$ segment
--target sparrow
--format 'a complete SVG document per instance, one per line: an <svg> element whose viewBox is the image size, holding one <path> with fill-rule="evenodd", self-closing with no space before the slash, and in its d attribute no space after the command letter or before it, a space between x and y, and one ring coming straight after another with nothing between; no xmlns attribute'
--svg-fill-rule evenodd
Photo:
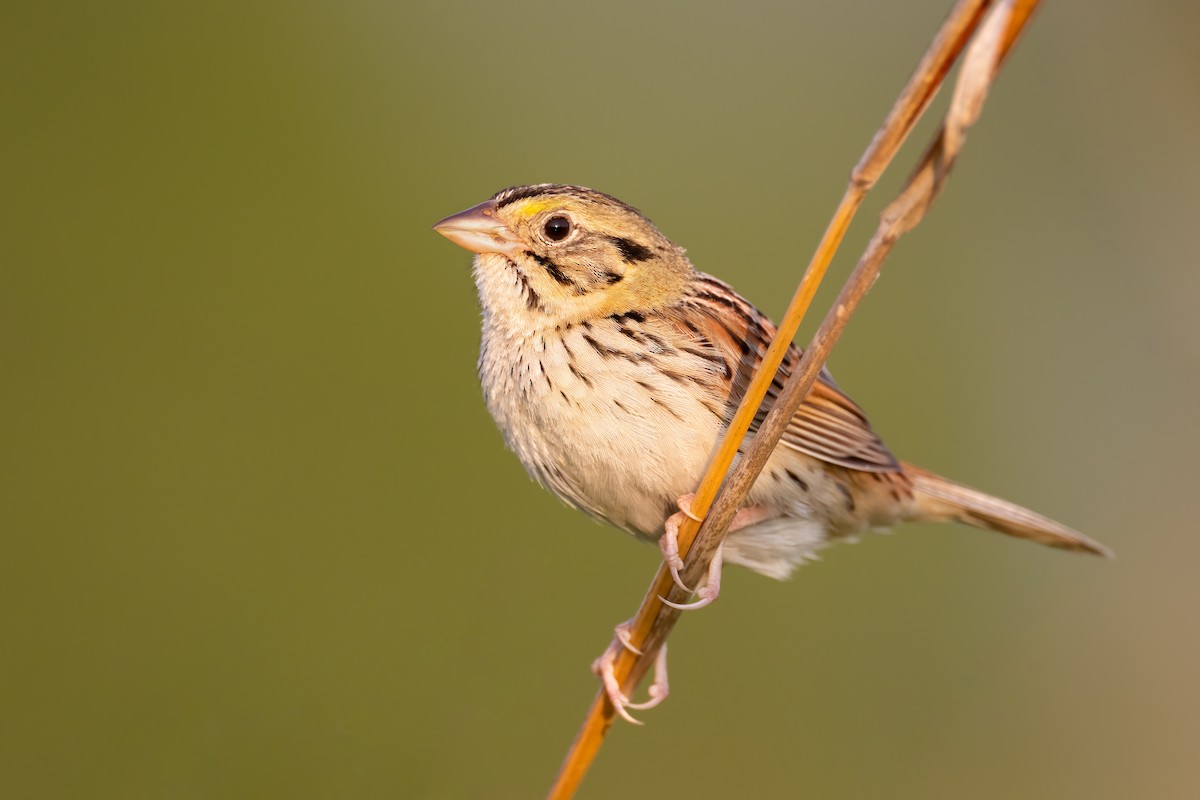
<svg viewBox="0 0 1200 800"><path fill-rule="evenodd" d="M508 444L531 476L565 503L660 547L676 581L682 565L676 535L694 489L775 334L775 324L730 286L694 267L683 249L666 237L637 209L609 195L577 185L539 184L504 189L486 201L436 223L434 230L475 254L473 270L482 312L482 338L478 369L486 405ZM825 545L905 522L958 522L1071 551L1110 555L1106 547L1051 519L896 458L872 428L864 411L823 370L744 501L696 594L699 600L679 607L696 609L717 599L723 563L737 564L774 579L784 579ZM660 660L649 703L635 704L622 695L612 676L612 656L626 634L619 628L616 642L596 666L619 713L632 720L626 709L651 707L666 696L665 660ZM746 439L750 440L800 359L801 349L791 346Z"/></svg>

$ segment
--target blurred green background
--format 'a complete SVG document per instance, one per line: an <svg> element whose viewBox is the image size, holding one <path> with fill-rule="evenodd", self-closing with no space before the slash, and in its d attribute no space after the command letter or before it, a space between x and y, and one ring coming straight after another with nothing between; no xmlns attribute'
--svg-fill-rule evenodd
<svg viewBox="0 0 1200 800"><path fill-rule="evenodd" d="M550 181L590 184L641 207L705 269L731 281L772 315L780 314L849 173L950 3L525 3L335 2L7 4L0 25L0 795L11 798L530 798L545 792L596 688L587 666L638 603L658 554L565 508L528 480L484 411L474 372L479 319L467 254L430 232L430 224L511 184ZM720 604L684 619L671 642L673 697L639 728L617 727L580 797L1194 798L1200 795L1200 540L1195 531L1200 276L1200 59L1194 3L1048 2L1010 62L938 208L898 250L834 356L833 370L901 456L1052 514L1116 548L1116 563L1071 556L959 527L915 528L833 551L785 585L731 568ZM925 124L854 230L832 279L838 282L931 128Z"/></svg>

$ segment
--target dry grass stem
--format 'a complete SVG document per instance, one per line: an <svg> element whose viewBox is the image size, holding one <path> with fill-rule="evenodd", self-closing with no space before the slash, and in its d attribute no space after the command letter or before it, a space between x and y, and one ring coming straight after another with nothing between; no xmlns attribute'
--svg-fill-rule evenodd
<svg viewBox="0 0 1200 800"><path fill-rule="evenodd" d="M882 263L897 239L917 225L937 196L963 144L966 129L978 119L991 81L1040 0L961 0L952 9L882 126L853 171L850 183L779 326L778 331L697 490L691 507L704 524L688 520L679 531L680 550L685 554L684 582L694 586L700 580L732 519L799 405L803 402L855 308L877 278ZM867 193L892 160L969 40L970 44L944 123L896 200L886 208L874 236L794 372L736 468L726 477L727 471L853 217ZM660 567L631 625L630 641L643 655L624 651L615 664L616 675L627 696L645 675L681 613L660 600L686 601L665 567ZM604 692L599 691L548 796L558 800L572 797L594 758L616 713Z"/></svg>

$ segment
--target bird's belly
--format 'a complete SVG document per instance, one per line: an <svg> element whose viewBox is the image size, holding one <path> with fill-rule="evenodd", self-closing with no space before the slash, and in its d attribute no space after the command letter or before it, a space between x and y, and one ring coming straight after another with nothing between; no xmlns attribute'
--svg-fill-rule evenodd
<svg viewBox="0 0 1200 800"><path fill-rule="evenodd" d="M549 339L535 335L515 346L500 347L486 340L479 367L489 410L528 472L566 502L642 537L658 538L665 518L675 510L676 497L694 489L724 423L714 410L719 404L706 398L687 378L665 374L650 364L602 357L568 336Z"/></svg>

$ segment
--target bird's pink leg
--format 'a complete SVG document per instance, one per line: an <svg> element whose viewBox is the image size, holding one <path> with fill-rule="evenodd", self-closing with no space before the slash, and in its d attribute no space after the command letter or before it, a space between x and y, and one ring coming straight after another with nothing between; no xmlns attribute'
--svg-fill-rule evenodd
<svg viewBox="0 0 1200 800"><path fill-rule="evenodd" d="M605 692L617 714L630 723L643 724L629 713L630 709L643 710L655 707L669 695L669 689L665 643L656 656L653 681L648 691L650 699L636 704L623 694L615 674L615 663L623 648L641 656L642 652L632 645L628 621L616 627L613 640L603 654L593 662L592 669L602 680ZM666 520L659 547L676 583L687 591L694 591L682 583L679 572L684 565L678 546L678 529L685 517L701 521L691 510L692 493L678 498L679 511ZM681 610L700 608L713 602L720 595L720 582L723 563L723 544L717 551L708 569L705 583L696 593L700 597L696 602L685 604L665 603ZM771 516L769 510L759 505L738 510L729 528L730 532L756 523Z"/></svg>
<svg viewBox="0 0 1200 800"><path fill-rule="evenodd" d="M593 664L592 669L601 678L605 691L617 714L627 721L634 724L643 724L628 713L628 709L643 710L655 707L665 699L669 693L666 654L666 645L664 644L656 657L653 682L648 691L649 700L635 704L621 692L619 683L615 675L614 664L622 649L627 649L639 655L642 653L630 644L628 622L617 626L614 640L605 651Z"/></svg>
<svg viewBox="0 0 1200 800"><path fill-rule="evenodd" d="M709 565L705 585L698 590L694 590L683 583L678 572L685 566L679 550L678 531L685 517L701 522L703 520L691 511L691 503L695 494L689 493L679 497L677 501L680 510L668 518L664 525L664 533L659 542L666 563L676 584L686 591L696 593L700 599L692 603L678 604L663 600L664 603L680 610L691 610L701 608L713 602L720 595L720 577L723 564L723 545L717 551ZM739 509L727 530L732 532L764 520L770 516L770 510L763 506L752 506Z"/></svg>
<svg viewBox="0 0 1200 800"><path fill-rule="evenodd" d="M677 502L680 510L668 517L664 524L664 534L659 540L659 545L666 563L676 584L689 593L695 591L683 583L678 572L684 567L684 562L680 554L678 542L678 534L679 528L685 518L690 518L700 522L700 518L693 516L690 510L690 502L694 495L689 493L680 497Z"/></svg>

